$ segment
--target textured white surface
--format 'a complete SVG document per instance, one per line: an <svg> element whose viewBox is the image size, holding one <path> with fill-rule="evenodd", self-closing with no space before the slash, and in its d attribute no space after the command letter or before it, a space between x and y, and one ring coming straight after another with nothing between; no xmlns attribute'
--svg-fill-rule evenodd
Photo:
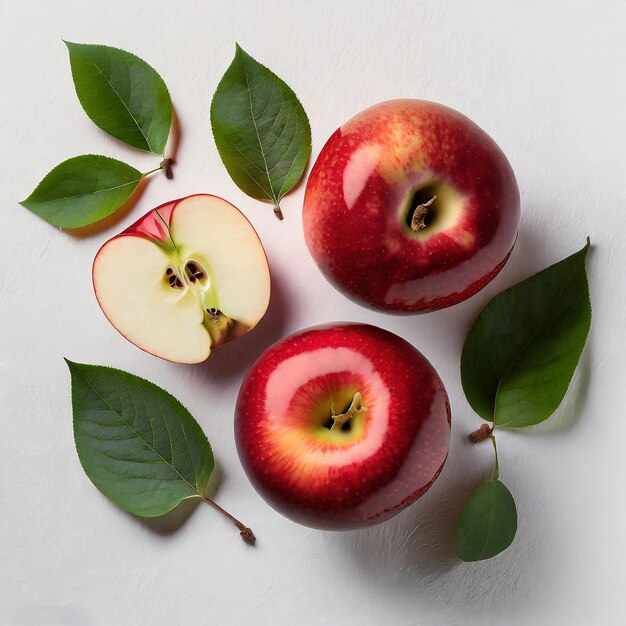
<svg viewBox="0 0 626 626"><path fill-rule="evenodd" d="M154 0L149 2L0 1L1 209L3 238L0 250L1 382L0 491L0 625L141 625L429 625L624 624L626 489L625 347L626 103L626 3L416 2L185 2ZM420 97L446 103L471 117L496 139L510 159L522 190L523 215L519 242L506 268L488 288L464 304L430 316L395 318L358 308L332 289L315 268L304 245L300 216L304 185L284 200L285 222L279 223L268 208L244 196L229 179L212 142L208 118L210 96L232 57L236 40L255 57L270 66L294 88L311 117L315 157L331 132L360 108L391 97ZM274 513L252 490L236 457L232 433L233 406L243 373L264 347L285 334L308 325L340 319L373 322L412 340L432 361L449 389L453 410L452 452L440 479L426 497L394 520L365 532L330 534L299 527ZM217 352L205 366L176 366L143 353L116 334L97 307L90 283L91 260L101 243L158 203L195 192L214 192L232 201L248 215L265 243L275 283L270 313L255 333ZM453 559L451 533L464 496L491 470L491 448L467 444L466 434L481 423L464 400L458 375L463 337L477 312L494 293L581 247L588 233L595 244L588 261L594 314L591 337L567 400L552 420L529 432L500 434L501 474L517 499L521 525L513 547L495 560L471 565ZM121 367L157 382L181 399L202 424L223 467L218 501L253 527L259 539L256 549L245 546L234 529L207 506L201 506L174 532L168 522L143 522L115 508L92 486L81 469L73 446L68 372L61 357ZM121 158L147 171L157 159L125 148L99 131L83 113L74 94L63 39L104 43L134 51L159 70L170 89L182 129L174 181L153 177L134 207L92 235L75 237L55 229L17 205L51 167L69 156L93 151Z"/></svg>

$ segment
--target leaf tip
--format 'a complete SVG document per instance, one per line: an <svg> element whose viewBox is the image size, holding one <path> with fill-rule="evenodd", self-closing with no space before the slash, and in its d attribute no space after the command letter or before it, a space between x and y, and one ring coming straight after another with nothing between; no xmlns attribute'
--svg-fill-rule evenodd
<svg viewBox="0 0 626 626"><path fill-rule="evenodd" d="M244 59L244 60L250 57L250 56L241 46L238 42L235 42L235 59Z"/></svg>
<svg viewBox="0 0 626 626"><path fill-rule="evenodd" d="M69 369L71 374L73 374L78 371L78 370L81 366L81 364L73 361L67 358L68 357L63 357L64 360Z"/></svg>

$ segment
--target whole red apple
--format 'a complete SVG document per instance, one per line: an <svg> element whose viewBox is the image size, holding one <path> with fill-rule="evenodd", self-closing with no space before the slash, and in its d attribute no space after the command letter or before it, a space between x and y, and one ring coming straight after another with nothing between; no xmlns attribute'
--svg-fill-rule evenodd
<svg viewBox="0 0 626 626"><path fill-rule="evenodd" d="M307 329L284 339L268 349L251 368L240 390L236 409L235 430L237 449L245 471L258 492L278 511L297 522L316 528L342 530L370 525L392 517L425 493L439 475L448 452L450 433L450 409L446 391L435 370L423 355L402 338L376 327L362 324L335 324Z"/></svg>
<svg viewBox="0 0 626 626"><path fill-rule="evenodd" d="M330 282L358 303L389 312L428 312L458 303L473 295L493 279L506 262L516 239L520 213L519 189L509 162L494 141L471 120L450 108L427 101L405 99L381 103L359 113L336 131L323 148L312 170L306 189L303 220L307 245L315 261Z"/></svg>

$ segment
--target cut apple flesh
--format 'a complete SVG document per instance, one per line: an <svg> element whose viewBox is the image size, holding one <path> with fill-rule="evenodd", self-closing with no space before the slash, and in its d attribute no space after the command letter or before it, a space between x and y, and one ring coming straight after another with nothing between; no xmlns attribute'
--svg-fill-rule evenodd
<svg viewBox="0 0 626 626"><path fill-rule="evenodd" d="M94 260L93 279L97 299L105 315L117 330L135 345L153 354L174 362L193 363L204 361L213 348L252 329L263 316L269 303L270 281L267 259L257 234L243 214L231 204L215 196L196 195L156 208L125 231L104 244Z"/></svg>

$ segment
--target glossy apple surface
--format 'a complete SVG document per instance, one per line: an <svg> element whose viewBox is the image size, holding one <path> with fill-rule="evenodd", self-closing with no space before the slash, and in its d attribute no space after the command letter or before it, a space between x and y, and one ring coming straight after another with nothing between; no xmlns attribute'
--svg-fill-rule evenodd
<svg viewBox="0 0 626 626"><path fill-rule="evenodd" d="M365 324L337 324L311 328L288 337L268 349L252 367L241 388L236 408L235 433L238 453L246 473L257 490L272 507L295 521L316 528L341 530L365 526L386 520L417 500L435 481L447 456L450 436L450 412L447 394L437 373L425 357L405 340L385 330Z"/></svg>
<svg viewBox="0 0 626 626"><path fill-rule="evenodd" d="M93 285L98 302L109 321L127 339L147 352L174 362L196 363L206 360L213 349L253 328L263 316L269 304L270 292L269 268L263 247L253 227L238 209L223 199L207 194L197 194L162 205L151 211L120 234L106 242L97 253L93 266Z"/></svg>
<svg viewBox="0 0 626 626"><path fill-rule="evenodd" d="M360 304L388 312L428 312L458 303L473 295L493 279L506 262L515 242L519 224L520 200L515 176L504 154L490 137L467 117L445 106L421 100L395 100L376 105L357 114L331 136L318 157L307 183L303 219L306 243L315 261L329 281L345 294Z"/></svg>

